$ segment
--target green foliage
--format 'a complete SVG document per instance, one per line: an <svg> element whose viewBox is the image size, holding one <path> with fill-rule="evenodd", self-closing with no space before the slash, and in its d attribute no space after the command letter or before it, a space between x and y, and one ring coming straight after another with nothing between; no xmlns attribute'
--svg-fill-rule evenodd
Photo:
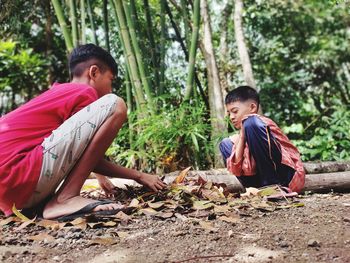
<svg viewBox="0 0 350 263"><path fill-rule="evenodd" d="M350 160L350 129L349 131L350 123L350 110L348 106L340 105L331 108L332 112L330 116L323 116L320 118L319 125L314 131L314 133L310 140L296 140L295 142L297 146L302 153L302 157L304 161L313 160ZM298 130L298 132L303 132L303 130Z"/></svg>
<svg viewBox="0 0 350 263"><path fill-rule="evenodd" d="M22 49L16 42L10 41L0 41L0 92L10 100L7 105L1 105L1 110L12 109L21 103L33 97L33 96L46 88L47 68L47 61L43 59L40 55L34 54L32 49ZM14 98L13 93L18 96Z"/></svg>
<svg viewBox="0 0 350 263"><path fill-rule="evenodd" d="M109 150L108 154L114 157L117 162L129 166L137 165L140 169L153 170L157 167L163 170L168 171L179 169L179 166L190 166L194 164L199 167L205 167L207 164L207 158L210 152L210 146L206 135L210 133L210 125L203 122L204 111L203 107L195 107L185 104L178 107L171 106L167 103L158 114L140 118L136 117L143 113L135 112L129 116L129 120L132 124L131 133L135 135L131 144L129 142L129 127L125 125Z"/></svg>

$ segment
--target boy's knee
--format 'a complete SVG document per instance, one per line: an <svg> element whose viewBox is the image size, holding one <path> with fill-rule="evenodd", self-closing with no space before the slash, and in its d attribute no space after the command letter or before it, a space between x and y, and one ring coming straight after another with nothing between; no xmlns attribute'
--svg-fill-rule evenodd
<svg viewBox="0 0 350 263"><path fill-rule="evenodd" d="M116 98L116 107L114 112L114 116L121 118L125 120L127 117L127 106L124 100L121 98L113 94Z"/></svg>
<svg viewBox="0 0 350 263"><path fill-rule="evenodd" d="M243 126L246 132L248 130L253 130L260 129L265 127L265 125L262 121L258 116L250 116L243 122Z"/></svg>
<svg viewBox="0 0 350 263"><path fill-rule="evenodd" d="M232 149L232 144L233 144L231 140L229 139L231 138L225 138L219 143L219 147L221 151L226 148L231 147Z"/></svg>
<svg viewBox="0 0 350 263"><path fill-rule="evenodd" d="M225 156L226 158L226 156L231 154L232 149L233 145L232 140L231 142L230 138L226 138L224 139L219 143L219 147L221 154Z"/></svg>

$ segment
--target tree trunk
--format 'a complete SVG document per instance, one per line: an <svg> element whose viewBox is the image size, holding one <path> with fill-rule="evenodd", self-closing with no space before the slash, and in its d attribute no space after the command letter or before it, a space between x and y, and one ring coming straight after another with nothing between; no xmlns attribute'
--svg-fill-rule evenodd
<svg viewBox="0 0 350 263"><path fill-rule="evenodd" d="M207 0L201 0L201 14L203 18L204 30L204 36L201 42L201 49L206 63L208 79L208 90L210 110L210 115L212 131L211 138L215 142L218 137L226 130L226 127L224 119L224 106L222 93L220 83L219 74L216 61L215 54L212 42L212 37L210 17L208 11ZM214 143L214 154L215 152L214 165L216 167L223 167L223 163L221 155L217 144Z"/></svg>
<svg viewBox="0 0 350 263"><path fill-rule="evenodd" d="M243 72L244 78L247 84L248 85L255 89L256 89L256 83L254 78L251 64L249 56L247 47L246 46L243 31L242 18L243 8L243 4L242 0L235 0L234 22L235 32L235 36L238 49L238 51L241 63L243 68Z"/></svg>
<svg viewBox="0 0 350 263"><path fill-rule="evenodd" d="M228 67L228 61L229 57L228 52L228 45L227 41L228 29L228 24L229 18L231 15L233 8L233 7L232 3L228 2L225 7L223 11L220 23L221 34L220 36L219 55L220 53L219 60L219 64L220 72L219 70L220 77L220 81L223 98L225 98L229 89L228 79L230 79L230 76L227 69Z"/></svg>

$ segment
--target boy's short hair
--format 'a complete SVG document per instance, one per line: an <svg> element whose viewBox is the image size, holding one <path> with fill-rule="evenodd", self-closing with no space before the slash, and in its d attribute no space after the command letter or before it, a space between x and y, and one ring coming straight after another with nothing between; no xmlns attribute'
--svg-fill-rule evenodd
<svg viewBox="0 0 350 263"><path fill-rule="evenodd" d="M258 107L260 102L259 96L256 90L249 86L240 86L229 92L228 93L225 98L225 103L226 105L230 103L238 101L243 102L247 101L248 100L252 100L256 102Z"/></svg>
<svg viewBox="0 0 350 263"><path fill-rule="evenodd" d="M91 60L95 64L100 67L103 72L107 68L109 68L113 74L117 77L118 67L116 62L109 52L100 47L93 44L84 44L86 45L81 45L75 48L71 53L69 57L69 66L71 77L75 76L80 77L83 72L87 68L91 66L91 64L87 63L84 64L83 62L87 62Z"/></svg>

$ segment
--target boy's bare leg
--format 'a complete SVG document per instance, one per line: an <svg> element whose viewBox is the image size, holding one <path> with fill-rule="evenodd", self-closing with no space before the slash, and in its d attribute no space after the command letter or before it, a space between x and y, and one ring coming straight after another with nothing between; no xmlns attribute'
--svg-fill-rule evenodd
<svg viewBox="0 0 350 263"><path fill-rule="evenodd" d="M104 156L106 150L110 146L116 135L126 119L126 111L127 111L125 103L122 99L118 98L117 101L117 107L113 114L109 117L106 120L101 126L94 136L79 160L66 178L60 189L52 199L48 203L45 207L43 213L43 217L49 219L67 215L75 212L87 205L96 201L91 199L87 199L80 196L80 190L86 179L98 163ZM96 207L93 211L118 209L121 205L113 204L104 204Z"/></svg>

